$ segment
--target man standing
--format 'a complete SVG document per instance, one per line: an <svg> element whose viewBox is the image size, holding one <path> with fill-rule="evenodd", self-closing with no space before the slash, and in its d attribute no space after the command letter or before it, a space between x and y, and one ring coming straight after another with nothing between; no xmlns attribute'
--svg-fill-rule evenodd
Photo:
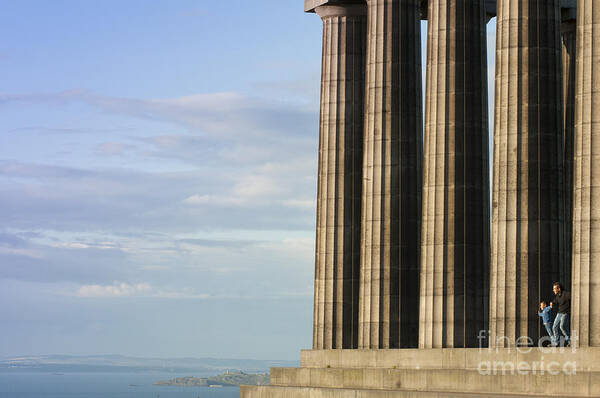
<svg viewBox="0 0 600 398"><path fill-rule="evenodd" d="M571 305L571 297L570 292L564 291L562 285L557 281L553 286L553 290L555 297L551 303L551 307L557 310L557 314L553 324L553 346L557 346L560 340L559 329L565 337L565 344L570 345L569 321Z"/></svg>

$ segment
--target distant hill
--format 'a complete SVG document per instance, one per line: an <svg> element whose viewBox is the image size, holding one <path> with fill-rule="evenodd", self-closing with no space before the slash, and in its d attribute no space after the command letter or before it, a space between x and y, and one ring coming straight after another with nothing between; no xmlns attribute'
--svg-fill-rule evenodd
<svg viewBox="0 0 600 398"><path fill-rule="evenodd" d="M206 387L213 386L238 386L243 384L250 385L269 385L269 374L249 374L242 372L228 372L217 376L205 378L199 377L179 377L168 380L155 382L154 385L165 386L178 386L193 387L202 386Z"/></svg>
<svg viewBox="0 0 600 398"><path fill-rule="evenodd" d="M145 358L114 355L77 356L57 355L45 355L43 356L25 356L0 359L0 371L29 371L52 372L145 372L152 371L179 374L198 374L202 375L219 373L226 371L243 371L249 373L261 373L268 372L271 367L292 367L299 366L299 361L236 359L202 358Z"/></svg>

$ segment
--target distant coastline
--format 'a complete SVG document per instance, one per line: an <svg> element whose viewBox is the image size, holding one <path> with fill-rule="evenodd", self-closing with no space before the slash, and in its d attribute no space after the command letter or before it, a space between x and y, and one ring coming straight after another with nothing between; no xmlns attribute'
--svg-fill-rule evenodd
<svg viewBox="0 0 600 398"><path fill-rule="evenodd" d="M151 358L131 357L119 355L102 355L80 356L58 355L41 355L39 356L23 356L4 358L0 358L0 373L37 372L55 374L82 373L156 373L178 375L194 375L198 377L207 377L233 370L242 371L248 374L260 374L267 373L271 367L294 367L299 366L299 361L273 360L234 359L208 358Z"/></svg>
<svg viewBox="0 0 600 398"><path fill-rule="evenodd" d="M245 385L269 385L269 373L259 374L249 374L241 371L235 372L229 372L229 371L220 375L206 378L202 377L194 377L190 376L184 377L179 377L168 380L158 381L152 384L159 386L172 386L195 387L221 387Z"/></svg>

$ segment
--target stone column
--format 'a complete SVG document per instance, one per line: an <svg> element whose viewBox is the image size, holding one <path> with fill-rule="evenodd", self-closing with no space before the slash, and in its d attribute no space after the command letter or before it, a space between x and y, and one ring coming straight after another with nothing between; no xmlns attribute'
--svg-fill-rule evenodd
<svg viewBox="0 0 600 398"><path fill-rule="evenodd" d="M563 90L563 132L564 166L565 206L565 237L566 249L565 251L566 259L563 270L561 270L560 281L565 285L567 290L571 286L572 242L572 216L573 194L573 153L575 121L575 87L576 83L575 79L576 41L576 20L572 14L576 10L570 9L562 10L561 39L562 37L562 66L563 70L562 74Z"/></svg>
<svg viewBox="0 0 600 398"><path fill-rule="evenodd" d="M418 345L419 272L422 163L422 110L420 46L420 0L368 0L368 30L363 181L359 334L359 348L367 349L413 347Z"/></svg>
<svg viewBox="0 0 600 398"><path fill-rule="evenodd" d="M572 333L579 335L579 345L583 347L591 346L600 347L600 65L600 3L596 0L579 0L577 14L576 105L575 118L574 177L573 250L572 313Z"/></svg>
<svg viewBox="0 0 600 398"><path fill-rule="evenodd" d="M565 258L564 226L563 163L561 85L560 11L558 0L498 0L496 67L494 157L494 175L492 205L492 230L490 312L490 345L496 347L527 343L526 339L516 341L519 336L530 337L537 343L537 338L546 334L537 314L539 300L552 298L552 284L557 280Z"/></svg>
<svg viewBox="0 0 600 398"><path fill-rule="evenodd" d="M485 0L430 0L428 14L428 39L424 169L420 298L419 348L478 347L479 330L488 330L489 242L489 147L488 141L486 18Z"/></svg>
<svg viewBox="0 0 600 398"><path fill-rule="evenodd" d="M364 109L364 79L366 36L366 5L319 6L315 11L323 20L323 44L318 185L316 252L313 349L356 348L358 343L358 295L359 291L361 206Z"/></svg>

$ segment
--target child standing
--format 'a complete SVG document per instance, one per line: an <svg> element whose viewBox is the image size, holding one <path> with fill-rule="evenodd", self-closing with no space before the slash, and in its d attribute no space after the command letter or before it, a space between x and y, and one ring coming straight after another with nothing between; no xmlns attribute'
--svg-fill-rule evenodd
<svg viewBox="0 0 600 398"><path fill-rule="evenodd" d="M552 329L553 323L552 308L548 305L546 301L542 301L539 306L540 310L538 313L539 316L542 317L542 321L547 331L548 335L552 338L554 338L553 332Z"/></svg>

